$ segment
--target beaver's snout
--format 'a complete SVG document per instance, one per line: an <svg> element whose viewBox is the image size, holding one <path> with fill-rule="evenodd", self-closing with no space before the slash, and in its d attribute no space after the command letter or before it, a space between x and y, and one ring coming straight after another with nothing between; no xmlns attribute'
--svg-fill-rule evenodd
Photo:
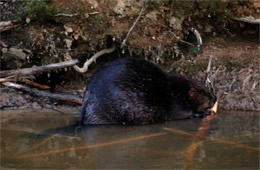
<svg viewBox="0 0 260 170"><path fill-rule="evenodd" d="M216 97L215 102L212 107L207 110L210 111L212 113L216 114L217 113L218 101Z"/></svg>

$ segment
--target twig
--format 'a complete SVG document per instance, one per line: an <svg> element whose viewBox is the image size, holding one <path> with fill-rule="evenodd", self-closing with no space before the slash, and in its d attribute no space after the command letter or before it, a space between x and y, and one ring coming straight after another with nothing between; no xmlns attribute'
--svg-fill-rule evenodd
<svg viewBox="0 0 260 170"><path fill-rule="evenodd" d="M5 48L9 47L8 46L6 43L0 40L0 45Z"/></svg>
<svg viewBox="0 0 260 170"><path fill-rule="evenodd" d="M107 53L111 53L117 48L114 45L110 48L104 49L98 52L85 62L82 68L81 68L76 65L73 66L73 67L77 72L84 73L88 70L89 65L90 65L94 62L95 62L97 58ZM71 58L69 54L67 54L66 57L70 59Z"/></svg>
<svg viewBox="0 0 260 170"><path fill-rule="evenodd" d="M244 78L242 86L242 91L245 91L245 88L246 86L249 82L252 76L253 75L248 75Z"/></svg>
<svg viewBox="0 0 260 170"><path fill-rule="evenodd" d="M51 88L49 86L40 84L27 79L22 79L18 81L21 82L22 82L28 85L35 87L39 89L41 89L46 90Z"/></svg>
<svg viewBox="0 0 260 170"><path fill-rule="evenodd" d="M139 20L143 12L144 8L144 2L142 2L142 6L138 16L137 18L130 29L129 30L126 36L121 45L121 49L124 45L125 46L127 40L131 32Z"/></svg>
<svg viewBox="0 0 260 170"><path fill-rule="evenodd" d="M254 17L250 16L246 17L242 17L238 18L236 17L232 19L235 20L248 23L255 24L260 24L260 19L255 19Z"/></svg>
<svg viewBox="0 0 260 170"><path fill-rule="evenodd" d="M60 16L69 17L73 17L79 15L77 13L73 14L59 13L54 16L58 17Z"/></svg>
<svg viewBox="0 0 260 170"><path fill-rule="evenodd" d="M209 62L207 68L206 73L209 73L211 69L212 55L210 55L209 60Z"/></svg>
<svg viewBox="0 0 260 170"><path fill-rule="evenodd" d="M194 34L197 40L198 46L197 44L198 47L202 46L203 42L202 44L202 39L200 34L199 33L195 28L191 28L191 30Z"/></svg>
<svg viewBox="0 0 260 170"><path fill-rule="evenodd" d="M233 84L237 81L236 78L233 78L231 83L228 85L228 89L230 89L227 91L231 92Z"/></svg>
<svg viewBox="0 0 260 170"><path fill-rule="evenodd" d="M226 27L226 22L224 22L223 25L223 29L227 31L228 34L232 37L236 36L235 35L231 33L229 29L227 28Z"/></svg>
<svg viewBox="0 0 260 170"><path fill-rule="evenodd" d="M53 70L64 68L72 66L78 63L79 61L75 59L67 61L58 63L46 65L47 66L42 66L27 68L14 70L10 70L0 71L0 78L11 76L13 76L13 75L17 77L22 76L30 75L48 71Z"/></svg>
<svg viewBox="0 0 260 170"><path fill-rule="evenodd" d="M0 78L0 83L7 82L11 81L13 78L13 76L11 76L4 78Z"/></svg>
<svg viewBox="0 0 260 170"><path fill-rule="evenodd" d="M255 81L252 86L250 92L252 92L256 87L256 86L259 82L260 81Z"/></svg>
<svg viewBox="0 0 260 170"><path fill-rule="evenodd" d="M51 93L47 92L32 88L30 88L26 86L10 82L6 82L2 84L9 87L10 87L27 92L38 96L44 97L48 97L56 100L69 102L74 103L81 105L83 100L73 95L67 94L63 94Z"/></svg>
<svg viewBox="0 0 260 170"><path fill-rule="evenodd" d="M63 13L59 13L54 16L56 17L62 17L60 16L67 17L72 17L80 15L76 13L74 14L69 14ZM87 15L95 15L100 13L97 11L93 11L95 12L87 13Z"/></svg>
<svg viewBox="0 0 260 170"><path fill-rule="evenodd" d="M182 40L172 32L170 31L171 34L177 39L181 42L183 43L191 46L194 47L194 45L193 44L186 41Z"/></svg>
<svg viewBox="0 0 260 170"><path fill-rule="evenodd" d="M87 14L89 15L95 15L100 13L97 11L93 12Z"/></svg>
<svg viewBox="0 0 260 170"><path fill-rule="evenodd" d="M214 77L212 75L211 77L209 76L211 71L211 65L213 56L211 54L209 57L209 62L207 68L205 72L206 72L205 75L205 83L206 87L207 87L214 93L212 94L216 94L215 87L214 89L213 81Z"/></svg>

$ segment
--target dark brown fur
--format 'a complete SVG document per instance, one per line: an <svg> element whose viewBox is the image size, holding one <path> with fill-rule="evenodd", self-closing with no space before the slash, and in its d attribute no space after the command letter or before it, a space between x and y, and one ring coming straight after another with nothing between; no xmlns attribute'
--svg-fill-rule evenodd
<svg viewBox="0 0 260 170"><path fill-rule="evenodd" d="M208 89L198 82L179 74L169 74L164 72L155 65L144 60L132 59L120 59L105 65L101 68L91 77L86 90L83 102L83 106L81 112L81 120L83 124L145 124L159 122L163 122L167 120L181 119L191 117L194 112L204 112L215 104L216 98Z"/></svg>

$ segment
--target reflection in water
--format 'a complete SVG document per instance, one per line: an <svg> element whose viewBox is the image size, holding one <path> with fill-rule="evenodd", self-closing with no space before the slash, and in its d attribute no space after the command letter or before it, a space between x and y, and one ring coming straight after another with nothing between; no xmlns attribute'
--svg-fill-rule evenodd
<svg viewBox="0 0 260 170"><path fill-rule="evenodd" d="M12 111L12 117L1 117L1 166L11 168L42 168L46 169L61 168L89 169L98 168L156 168L160 169L165 168L202 168L204 169L213 168L217 169L222 168L259 168L259 114L251 112L220 112L217 117L211 120L208 129L204 129L203 135L198 135L203 129L203 124L202 119L195 119L167 122L163 124L140 126L119 126L115 125L105 126L76 127L72 126L77 119L77 110L70 110L66 109L66 113L62 114L48 110L34 111ZM7 115L6 111L2 111L1 115ZM187 157L192 160L187 161Z"/></svg>

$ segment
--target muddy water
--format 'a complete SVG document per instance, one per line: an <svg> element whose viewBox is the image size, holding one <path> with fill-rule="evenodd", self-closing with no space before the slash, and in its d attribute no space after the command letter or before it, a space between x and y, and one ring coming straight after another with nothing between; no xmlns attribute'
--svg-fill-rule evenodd
<svg viewBox="0 0 260 170"><path fill-rule="evenodd" d="M77 119L77 115L78 109L73 109L65 108L59 112L52 110L30 110L8 111L1 111L1 169L10 168L35 169L38 168L44 169L65 168L81 169L106 168L118 169L127 168L154 168L159 169L172 168L200 168L207 169L211 168L218 169L223 168L227 169L231 168L242 169L259 169L259 113L247 112L236 112L222 111L215 117L211 119L197 119L174 121L162 124L142 126L95 126L83 128L72 126Z"/></svg>

